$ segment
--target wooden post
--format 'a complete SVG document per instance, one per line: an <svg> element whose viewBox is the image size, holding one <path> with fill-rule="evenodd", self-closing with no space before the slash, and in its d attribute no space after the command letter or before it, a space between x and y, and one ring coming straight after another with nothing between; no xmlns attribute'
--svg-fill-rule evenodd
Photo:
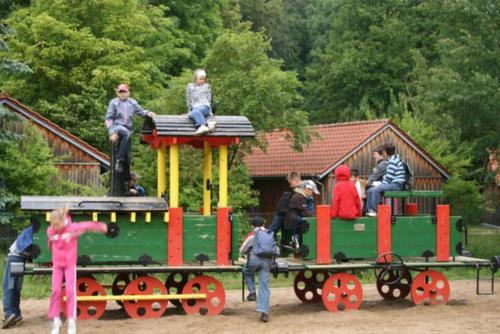
<svg viewBox="0 0 500 334"><path fill-rule="evenodd" d="M378 257L382 254L392 252L392 242L391 219L391 205L378 205L377 214L377 231ZM383 258L379 261L383 262L388 261L392 261L392 258L389 254L384 260Z"/></svg>
<svg viewBox="0 0 500 334"><path fill-rule="evenodd" d="M330 206L328 205L319 205L316 207L317 217L317 249L316 264L330 264L331 260L331 229Z"/></svg>
<svg viewBox="0 0 500 334"><path fill-rule="evenodd" d="M162 146L160 146L157 150L157 197L161 197L165 194L166 188L166 148Z"/></svg>
<svg viewBox="0 0 500 334"><path fill-rule="evenodd" d="M437 261L448 261L450 256L450 209L449 205L437 205L436 230L436 238L437 246L436 244L437 254Z"/></svg>
<svg viewBox="0 0 500 334"><path fill-rule="evenodd" d="M179 144L171 144L170 147L170 193L169 204L170 208L177 208L179 205Z"/></svg>
<svg viewBox="0 0 500 334"><path fill-rule="evenodd" d="M228 145L221 145L219 148L219 208L226 208L228 205L228 199L227 195L228 191L227 187L228 183Z"/></svg>
<svg viewBox="0 0 500 334"><path fill-rule="evenodd" d="M204 165L203 188L203 215L208 217L211 213L211 189L207 186L211 183L212 175L212 149L208 142L204 140Z"/></svg>

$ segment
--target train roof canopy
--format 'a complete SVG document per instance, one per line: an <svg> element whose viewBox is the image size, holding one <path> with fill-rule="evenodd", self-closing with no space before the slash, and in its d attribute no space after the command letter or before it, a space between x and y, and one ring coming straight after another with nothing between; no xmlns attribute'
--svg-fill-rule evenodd
<svg viewBox="0 0 500 334"><path fill-rule="evenodd" d="M78 211L102 211L116 211L121 212L125 211L129 212L138 211L168 211L168 206L164 198L152 197L90 197L68 196L21 196L21 209L28 211L48 211L61 208L67 206L69 210Z"/></svg>
<svg viewBox="0 0 500 334"><path fill-rule="evenodd" d="M211 133L200 136L194 136L195 128L188 115L158 115L152 118L147 118L143 125L141 133L143 143L151 144L153 148L158 147L159 142L167 145L172 144L189 144L198 148L203 146L203 142L207 141L213 146L238 144L240 138L251 138L255 137L255 132L251 123L246 116L214 116L217 123L215 131Z"/></svg>

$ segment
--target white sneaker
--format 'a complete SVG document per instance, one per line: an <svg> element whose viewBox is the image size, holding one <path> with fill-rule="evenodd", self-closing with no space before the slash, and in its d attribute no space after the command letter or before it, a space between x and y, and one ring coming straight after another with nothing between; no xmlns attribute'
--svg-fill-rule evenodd
<svg viewBox="0 0 500 334"><path fill-rule="evenodd" d="M76 323L75 319L71 318L69 318L68 323L68 334L76 334Z"/></svg>
<svg viewBox="0 0 500 334"><path fill-rule="evenodd" d="M375 211L371 210L369 210L366 214L366 216L371 217L376 217L377 215L377 213Z"/></svg>
<svg viewBox="0 0 500 334"><path fill-rule="evenodd" d="M207 121L208 128L210 133L214 132L216 128L216 121L214 120L211 120Z"/></svg>
<svg viewBox="0 0 500 334"><path fill-rule="evenodd" d="M51 334L59 334L60 326L61 328L62 323L60 319L61 318L55 317L57 318L54 318L52 327Z"/></svg>
<svg viewBox="0 0 500 334"><path fill-rule="evenodd" d="M195 136L199 136L209 131L209 128L207 126L203 125L199 127L198 128L194 133Z"/></svg>

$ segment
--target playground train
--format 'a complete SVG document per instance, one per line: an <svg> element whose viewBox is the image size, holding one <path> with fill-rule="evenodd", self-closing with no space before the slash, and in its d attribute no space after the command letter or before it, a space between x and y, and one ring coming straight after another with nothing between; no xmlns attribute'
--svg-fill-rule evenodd
<svg viewBox="0 0 500 334"><path fill-rule="evenodd" d="M68 206L75 222L89 220L116 223L119 227L119 234L113 240L101 234L85 234L80 238L78 253L77 307L79 319L99 319L104 313L108 302L118 302L131 318L160 317L170 304L183 308L186 313L219 314L225 306L225 289L213 273L240 272L244 262L239 261L240 220L228 207L227 173L228 163L228 146L238 144L241 139L254 137L254 130L247 118L238 116L217 116L217 130L208 136L193 137L193 127L186 116L159 115L144 123L140 139L157 152L157 197L71 197L23 196L21 202L22 210L31 212L33 221L39 221L42 227L33 237L39 251L32 264L12 271L17 274L42 275L51 273L51 255L47 247L46 229L52 209ZM362 305L363 293L361 282L354 273L374 270L378 292L384 299L393 300L405 298L409 295L415 304L430 303L446 303L450 295L450 286L444 274L434 269L452 267L473 267L477 269L490 268L493 277L499 261L468 258L461 256L463 223L460 217L451 216L448 205L435 205L431 214L417 214L410 203L407 215L393 215L390 205L380 205L378 217L365 217L352 221L330 220L328 205L317 205L315 217L308 218L309 228L302 236L300 256L278 258L274 271L275 275L295 273L294 290L299 300L305 303L322 303L330 311L357 309ZM204 150L203 212L199 214L185 214L179 204L179 170L180 148L183 144ZM219 187L218 209L211 211L212 155L214 147L218 149ZM387 199L416 197L440 197L440 192L414 191L410 192L389 192L384 195ZM97 274L113 275L113 284L102 284L96 280ZM167 146L169 159L169 206L165 200L167 192Z"/></svg>

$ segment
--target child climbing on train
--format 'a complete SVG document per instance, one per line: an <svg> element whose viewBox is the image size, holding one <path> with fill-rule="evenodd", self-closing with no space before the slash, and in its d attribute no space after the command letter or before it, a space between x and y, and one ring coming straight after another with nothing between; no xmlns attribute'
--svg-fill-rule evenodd
<svg viewBox="0 0 500 334"><path fill-rule="evenodd" d="M58 334L62 323L60 317L60 310L63 279L65 283L66 299L66 314L68 318L68 334L72 334L76 333L76 271L78 240L79 236L88 231L104 233L108 233L108 225L98 222L85 222L73 223L67 207L61 209L57 209L51 212L50 222L50 226L47 230L48 247L52 254L52 293L50 299L49 314L48 312L49 319L53 319L52 334ZM109 231L111 234L116 227L111 227Z"/></svg>
<svg viewBox="0 0 500 334"><path fill-rule="evenodd" d="M240 253L247 257L247 262L243 269L243 274L245 281L248 285L249 293L247 297L247 301L257 301L256 311L261 313L260 321L265 322L269 321L269 308L270 294L269 283L271 266L275 257L279 255L279 250L274 239L274 233L264 227L265 223L264 219L260 217L254 217L251 221L253 229L247 236L240 248ZM254 274L258 272L259 280L259 291L258 295L256 294Z"/></svg>
<svg viewBox="0 0 500 334"><path fill-rule="evenodd" d="M333 191L331 209L331 217L351 220L361 216L361 202L355 184L350 179L350 168L346 165L341 165L335 169L336 181Z"/></svg>
<svg viewBox="0 0 500 334"><path fill-rule="evenodd" d="M313 192L319 194L315 185L314 182L310 182L304 184L303 188L299 187L295 188L293 193L289 201L289 210L284 220L284 228L292 232L293 233L291 241L292 246L297 250L300 248L301 240L301 235L308 229L308 224L302 219L305 217L309 217L314 216L312 212L308 210L307 198L313 196Z"/></svg>

